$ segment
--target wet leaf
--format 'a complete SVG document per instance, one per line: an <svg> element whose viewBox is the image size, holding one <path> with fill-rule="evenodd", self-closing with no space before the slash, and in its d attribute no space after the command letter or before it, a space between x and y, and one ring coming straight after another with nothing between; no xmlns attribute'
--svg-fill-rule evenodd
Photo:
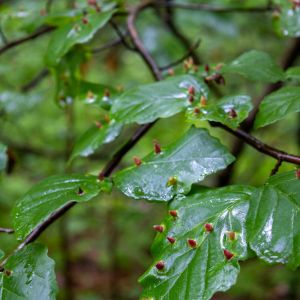
<svg viewBox="0 0 300 300"><path fill-rule="evenodd" d="M24 239L33 229L44 221L54 212L68 203L73 201L80 202L87 201L97 196L102 191L108 191L110 188L110 184L105 181L99 181L96 176L71 174L73 175L60 175L52 176L43 180L34 186L19 200L14 208L13 214L15 231L18 239Z"/></svg>
<svg viewBox="0 0 300 300"><path fill-rule="evenodd" d="M195 107L189 108L187 112L187 116L188 120L193 124L197 125L200 120L207 120L212 121L219 122L228 126L232 128L237 128L240 123L247 118L248 114L253 108L250 96L244 95L238 95L234 96L229 96L222 98L219 102L214 102L208 101L208 104L202 107L200 103L198 107L200 109L195 114Z"/></svg>
<svg viewBox="0 0 300 300"><path fill-rule="evenodd" d="M165 227L164 231L156 236L152 249L155 261L146 273L139 279L144 288L143 295L146 299L199 299L204 300L209 299L218 291L224 291L230 288L236 281L239 270L238 260L243 260L247 258L246 228L246 217L249 207L249 201L252 191L251 187L235 186L215 189L198 188L187 196L178 196L169 204L169 209L177 211L178 217L167 216L162 223ZM155 266L158 261L163 261L165 266L163 270L158 270ZM205 224L210 224L214 229L210 232L205 231ZM191 247L187 242L191 239L196 242L196 247ZM234 254L229 261L224 254L224 250L230 251L225 254ZM176 241L172 245L166 237L173 237ZM235 236L230 238L229 232L233 232Z"/></svg>
<svg viewBox="0 0 300 300"><path fill-rule="evenodd" d="M60 60L74 45L78 44L82 44L86 43L91 40L97 31L106 25L106 24L110 19L115 11L111 10L106 12L97 13L97 12L89 14L84 18L88 21L86 24L81 20L66 25L56 30L55 30L49 43L46 55L46 61L49 66L54 66L58 64Z"/></svg>
<svg viewBox="0 0 300 300"><path fill-rule="evenodd" d="M4 266L4 272L0 272L0 300L11 300L24 299L37 300L41 299L46 300L52 300L56 299L57 289L54 267L54 261L47 256L47 250L43 245L35 243L27 246L10 257Z"/></svg>
<svg viewBox="0 0 300 300"><path fill-rule="evenodd" d="M175 142L164 149L158 154L153 153L142 159L141 165L130 167L117 173L114 178L115 185L127 196L137 199L143 198L143 199L159 201L167 201L173 198L177 194L184 194L188 193L192 184L203 180L206 176L224 168L235 159L217 139L210 136L207 130L201 129L191 128L185 135Z"/></svg>
<svg viewBox="0 0 300 300"><path fill-rule="evenodd" d="M205 84L199 79L191 75L180 75L182 76L171 77L170 79L150 84L140 86L127 91L120 96L116 98L112 106L112 112L116 120L127 124L132 123L144 124L147 123L152 122L159 118L166 118L176 114L186 109L191 104L188 100L188 89L191 85L194 87L197 99L202 95L206 97L208 96L208 90Z"/></svg>
<svg viewBox="0 0 300 300"><path fill-rule="evenodd" d="M255 128L259 128L273 123L286 117L291 113L295 113L300 111L300 87L285 87L271 94L264 98L259 107L259 110L255 120Z"/></svg>
<svg viewBox="0 0 300 300"><path fill-rule="evenodd" d="M101 145L112 142L117 138L120 133L122 128L121 124L115 122L115 120L111 120L109 124L103 123L100 128L95 125L93 126L81 136L79 138L76 142L73 149L70 160L73 160L75 157L80 156L86 157L94 153Z"/></svg>
<svg viewBox="0 0 300 300"><path fill-rule="evenodd" d="M257 193L253 194L251 201L250 213L247 218L249 225L250 232L249 239L250 245L259 257L270 263L287 263L294 268L300 266L300 179L295 176L295 171L292 171L272 176L264 186L258 189Z"/></svg>
<svg viewBox="0 0 300 300"><path fill-rule="evenodd" d="M223 66L221 70L223 74L230 73L236 73L244 76L249 79L254 81L267 82L276 82L284 79L284 74L280 67L274 62L270 55L264 52L255 50L252 50L243 54L232 62Z"/></svg>

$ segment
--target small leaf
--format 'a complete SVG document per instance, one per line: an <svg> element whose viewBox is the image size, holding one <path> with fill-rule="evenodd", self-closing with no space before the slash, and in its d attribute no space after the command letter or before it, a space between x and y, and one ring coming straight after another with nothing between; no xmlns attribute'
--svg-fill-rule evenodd
<svg viewBox="0 0 300 300"><path fill-rule="evenodd" d="M206 176L224 168L235 159L217 139L210 136L207 130L201 129L191 128L188 132L173 144L164 149L158 154L153 153L144 158L139 166L130 167L117 173L114 178L115 185L125 194L130 197L137 199L143 198L148 200L167 201L171 199L177 194L184 194L188 193L192 184L203 180Z"/></svg>
<svg viewBox="0 0 300 300"><path fill-rule="evenodd" d="M187 116L189 121L196 125L200 120L206 120L219 122L228 126L232 128L237 128L240 123L247 118L249 113L253 107L251 101L251 97L244 95L238 95L234 96L228 96L221 99L220 101L211 103L208 100L208 104L202 107L200 104L199 111L195 112L195 108L190 108L187 112ZM237 114L233 116L232 115L233 110Z"/></svg>
<svg viewBox="0 0 300 300"><path fill-rule="evenodd" d="M73 160L75 157L80 156L86 157L92 154L103 144L109 143L115 140L115 139L120 133L122 128L121 124L115 122L115 120L111 120L109 124L105 123L103 125L100 129L95 125L92 127L81 136L75 144L74 148L72 152L70 160Z"/></svg>
<svg viewBox="0 0 300 300"><path fill-rule="evenodd" d="M257 193L253 194L249 214L247 218L249 225L249 241L251 247L261 259L271 263L288 263L291 267L295 268L300 266L300 181L297 177L294 171L284 173L272 176L263 187L259 188Z"/></svg>
<svg viewBox="0 0 300 300"><path fill-rule="evenodd" d="M12 255L4 265L4 271L0 273L0 300L11 300L24 299L37 300L41 299L46 300L52 300L56 299L57 289L57 285L55 277L54 265L54 261L47 256L47 250L43 245L36 243L29 245Z"/></svg>
<svg viewBox="0 0 300 300"><path fill-rule="evenodd" d="M300 111L300 87L285 87L271 94L264 98L259 107L259 110L255 120L255 128L259 128L271 124L288 116L288 114L298 112Z"/></svg>
<svg viewBox="0 0 300 300"><path fill-rule="evenodd" d="M91 40L97 31L101 28L105 26L112 16L115 11L111 10L106 12L96 13L91 13L86 16L88 23L84 24L81 20L66 25L56 30L53 34L48 46L46 57L46 61L49 66L54 66L58 64L60 60L74 45L86 43Z"/></svg>
<svg viewBox="0 0 300 300"><path fill-rule="evenodd" d="M68 203L74 201L81 202L87 201L97 196L102 191L106 191L109 187L107 181L99 181L96 176L71 174L73 175L58 175L47 178L34 186L19 200L14 208L14 226L16 233L18 239L24 239L37 226L44 221L54 212Z"/></svg>
<svg viewBox="0 0 300 300"><path fill-rule="evenodd" d="M300 66L296 66L298 67L292 67L287 70L285 74L287 80L288 79L296 80L300 81Z"/></svg>
<svg viewBox="0 0 300 300"><path fill-rule="evenodd" d="M144 288L142 296L160 300L169 299L199 299L204 300L209 299L218 291L224 291L228 289L235 283L239 270L238 260L243 260L247 258L246 228L246 217L249 206L249 200L252 192L251 188L240 186L233 186L217 189L197 188L187 196L178 196L169 204L169 209L178 211L178 218L166 217L163 223L165 231L157 234L152 249L155 261L148 271L139 279ZM155 264L159 261L164 261L164 267L162 271L156 269ZM236 232L236 240L229 239L227 233L232 231ZM208 223L213 226L213 231L207 232L204 226ZM196 242L196 247L190 247L187 242L191 240ZM175 238L176 242L172 244L167 240L169 236Z"/></svg>
<svg viewBox="0 0 300 300"><path fill-rule="evenodd" d="M182 76L171 77L170 79L150 84L144 85L131 89L124 93L113 102L112 111L116 120L127 124L137 122L135 123L142 124L152 122L159 118L167 118L180 112L190 105L189 99L188 88L193 85L197 97L203 96L208 97L208 90L205 84L199 79L191 75L180 75Z"/></svg>
<svg viewBox="0 0 300 300"><path fill-rule="evenodd" d="M223 74L230 73L236 73L244 76L249 79L254 81L267 82L276 82L284 79L284 74L280 67L279 67L267 53L261 51L253 50L243 54L235 60L229 64L224 65L221 70Z"/></svg>
<svg viewBox="0 0 300 300"><path fill-rule="evenodd" d="M0 143L0 172L4 170L5 170L7 162L7 155L6 150L7 152L7 147L4 145Z"/></svg>

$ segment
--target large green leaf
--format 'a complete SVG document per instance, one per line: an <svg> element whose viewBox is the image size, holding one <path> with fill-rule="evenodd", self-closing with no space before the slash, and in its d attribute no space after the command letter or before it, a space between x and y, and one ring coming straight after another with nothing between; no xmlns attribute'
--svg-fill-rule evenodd
<svg viewBox="0 0 300 300"><path fill-rule="evenodd" d="M56 299L57 287L54 269L54 261L47 256L47 250L42 244L30 244L23 249L12 255L4 265L4 271L0 273L0 299L3 300L52 300Z"/></svg>
<svg viewBox="0 0 300 300"><path fill-rule="evenodd" d="M7 148L6 146L0 143L0 172L4 170L6 168L7 160L7 153L6 155Z"/></svg>
<svg viewBox="0 0 300 300"><path fill-rule="evenodd" d="M180 75L182 76L171 77L170 79L150 84L140 86L127 91L115 99L112 106L112 111L117 121L125 123L134 123L143 124L151 122L159 118L167 118L183 110L190 105L188 98L188 88L193 86L195 90L196 96L198 98L202 95L206 97L208 96L208 90L205 84L199 79L191 75Z"/></svg>
<svg viewBox="0 0 300 300"><path fill-rule="evenodd" d="M184 300L199 299L203 300L210 299L215 292L228 290L235 282L239 271L238 260L244 260L247 256L246 229L245 223L249 205L249 199L252 192L251 188L240 186L234 186L216 189L198 189L187 196L177 196L170 204L169 208L171 212L176 212L178 217L167 216L163 223L165 230L157 235L152 248L155 258L155 262L145 274L139 279L144 287L143 295L145 299L161 300L168 299L180 299ZM224 255L224 249L235 255L229 261ZM158 261L164 262L165 267L161 270L156 269L156 265ZM210 232L205 230L205 224L210 224L214 229ZM187 242L191 239L197 243L196 247L191 247ZM168 237L175 238L174 244L168 241Z"/></svg>
<svg viewBox="0 0 300 300"><path fill-rule="evenodd" d="M46 61L49 66L53 66L59 63L60 59L76 44L82 44L87 42L91 40L97 31L104 26L105 26L112 16L115 10L110 11L97 13L98 12L88 14L86 17L87 23L85 24L80 20L70 24L68 24L56 30L53 34L48 47L46 57Z"/></svg>
<svg viewBox="0 0 300 300"><path fill-rule="evenodd" d="M284 79L284 74L280 67L279 67L267 53L260 51L252 50L243 54L239 57L229 64L224 65L221 70L223 74L230 73L236 73L244 76L249 79L254 81L267 82L276 82Z"/></svg>
<svg viewBox="0 0 300 300"><path fill-rule="evenodd" d="M252 197L251 202L250 212L247 218L249 223L249 240L251 248L255 251L258 256L268 262L275 263L287 263L293 267L300 267L300 179L296 176L294 171L276 175L271 177L264 186L259 189Z"/></svg>
<svg viewBox="0 0 300 300"><path fill-rule="evenodd" d="M199 105L199 111L195 111L195 107L189 108L187 112L187 117L189 121L196 125L202 120L206 120L219 122L228 126L232 128L237 128L240 123L247 118L248 114L253 108L250 96L244 95L237 95L235 96L228 96L221 99L220 101L211 103L208 100L208 104L204 106Z"/></svg>
<svg viewBox="0 0 300 300"><path fill-rule="evenodd" d="M277 91L264 98L264 99L260 105L258 113L255 120L255 127L257 128L265 126L273 123L285 117L289 114L295 112L300 112L300 87L285 87Z"/></svg>
<svg viewBox="0 0 300 300"><path fill-rule="evenodd" d="M47 178L34 186L19 200L14 208L14 226L16 233L18 239L23 239L37 226L47 219L51 214L71 201L81 202L90 200L96 196L102 191L107 191L110 187L106 181L99 181L96 176L71 174L73 175L58 175Z"/></svg>
<svg viewBox="0 0 300 300"><path fill-rule="evenodd" d="M96 124L92 127L81 136L75 144L71 156L70 160L74 159L75 157L80 156L86 157L93 153L103 144L109 143L113 141L119 134L122 128L121 124L115 122L115 120L111 120L109 124L104 124L99 128Z"/></svg>
<svg viewBox="0 0 300 300"><path fill-rule="evenodd" d="M141 165L130 167L117 173L114 178L115 185L125 194L136 199L143 198L148 200L167 201L171 199L177 194L184 194L188 193L192 184L203 180L206 176L224 168L232 162L234 158L218 140L210 136L207 130L203 129L197 129L193 127L187 133L174 143L170 145L160 153L152 153L142 160Z"/></svg>

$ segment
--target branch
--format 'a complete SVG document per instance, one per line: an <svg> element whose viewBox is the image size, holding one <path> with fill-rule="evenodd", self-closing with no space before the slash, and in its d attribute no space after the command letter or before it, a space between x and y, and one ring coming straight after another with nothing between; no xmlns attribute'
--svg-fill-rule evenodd
<svg viewBox="0 0 300 300"><path fill-rule="evenodd" d="M176 66L181 63L186 59L191 56L191 54L194 50L198 48L200 44L200 40L199 40L188 50L189 51L182 56L182 57L175 61L167 65L158 68L162 71L167 70L175 66Z"/></svg>
<svg viewBox="0 0 300 300"><path fill-rule="evenodd" d="M45 69L43 69L32 79L27 83L25 84L21 87L21 91L26 93L35 87L46 77L50 74L49 70Z"/></svg>
<svg viewBox="0 0 300 300"><path fill-rule="evenodd" d="M148 7L153 5L153 1L145 1L131 10L127 20L127 25L129 33L133 42L133 43L143 59L148 66L155 79L158 81L163 79L159 68L154 60L145 48L140 38L136 29L135 22L139 12Z"/></svg>
<svg viewBox="0 0 300 300"><path fill-rule="evenodd" d="M125 36L119 28L117 24L112 20L111 19L110 23L114 29L121 40L121 41L125 47L126 48L132 51L136 51L136 49L129 44L126 39L126 34Z"/></svg>
<svg viewBox="0 0 300 300"><path fill-rule="evenodd" d="M272 157L278 160L300 165L300 156L293 155L277 149L264 143L256 138L245 131L241 129L234 130L220 123L212 122L210 122L211 125L215 127L219 127L223 129L237 137L260 152Z"/></svg>
<svg viewBox="0 0 300 300"><path fill-rule="evenodd" d="M114 40L109 42L106 44L98 48L96 48L92 49L92 53L95 54L97 54L111 48L116 46L122 44L123 42L121 38L118 38Z"/></svg>
<svg viewBox="0 0 300 300"><path fill-rule="evenodd" d="M9 42L6 44L1 48L0 49L0 54L2 54L8 50L26 42L34 39L40 36L50 32L54 30L56 28L52 26L46 26L48 27L44 27L40 28L35 32L28 36Z"/></svg>
<svg viewBox="0 0 300 300"><path fill-rule="evenodd" d="M213 6L209 4L184 3L164 2L157 2L156 5L163 7L169 7L178 9L191 10L205 11L219 13L236 13L234 12L243 13L262 13L271 12L274 8L270 5L259 7L223 7Z"/></svg>
<svg viewBox="0 0 300 300"><path fill-rule="evenodd" d="M9 228L1 228L0 226L0 233L2 233L13 234L14 232L14 230Z"/></svg>

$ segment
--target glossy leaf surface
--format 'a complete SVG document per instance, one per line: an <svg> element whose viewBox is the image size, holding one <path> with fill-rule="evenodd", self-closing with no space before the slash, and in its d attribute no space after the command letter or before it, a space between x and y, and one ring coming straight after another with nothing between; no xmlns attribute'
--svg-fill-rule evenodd
<svg viewBox="0 0 300 300"><path fill-rule="evenodd" d="M122 125L115 122L115 120L111 120L109 124L103 124L101 128L97 127L97 125L93 126L80 137L75 144L71 156L70 160L74 159L75 157L80 156L86 157L92 154L103 144L109 143L115 140L116 137L121 133Z"/></svg>
<svg viewBox="0 0 300 300"><path fill-rule="evenodd" d="M296 177L295 172L293 171L272 176L264 186L259 189L253 196L251 200L251 206L250 213L247 218L249 223L250 235L249 240L251 248L255 251L258 256L268 262L275 263L287 263L295 268L300 266L300 179Z"/></svg>
<svg viewBox="0 0 300 300"><path fill-rule="evenodd" d="M43 180L31 188L17 203L14 209L14 226L16 233L18 239L23 239L37 226L48 218L51 214L71 201L82 202L90 200L99 194L101 190L105 191L109 190L110 186L106 181L99 181L96 176L86 175L80 175L74 174L72 175L59 175L50 177Z"/></svg>
<svg viewBox="0 0 300 300"><path fill-rule="evenodd" d="M207 130L203 129L197 129L193 127L183 136L178 140L164 149L158 154L153 153L144 158L141 165L130 167L117 173L114 179L116 186L125 194L130 197L137 199L143 198L148 200L167 201L171 199L177 194L185 194L190 191L191 184L202 180L208 175L223 169L235 159L217 139L210 136Z"/></svg>
<svg viewBox="0 0 300 300"><path fill-rule="evenodd" d="M105 26L112 16L114 12L113 10L110 11L97 13L97 12L89 14L85 17L88 23L84 23L83 20L79 20L73 23L64 26L54 31L47 50L46 59L48 66L53 66L59 63L60 60L74 45L86 43L91 40L97 31L104 26Z"/></svg>
<svg viewBox="0 0 300 300"><path fill-rule="evenodd" d="M252 192L251 188L240 186L234 186L216 189L197 189L187 196L178 196L169 204L169 209L177 211L178 217L167 216L163 222L165 230L157 235L152 248L155 261L148 271L139 280L144 287L143 296L147 299L161 300L168 299L199 299L203 300L210 299L215 292L228 290L235 282L239 271L238 260L244 260L247 256L246 229L246 217L249 206L249 199ZM165 265L164 270L158 270L155 266L158 261L163 261ZM225 249L234 255L229 261L224 255ZM210 224L214 229L210 232L205 231L205 224ZM196 241L196 247L191 247L187 242L191 239ZM173 237L176 241L172 245L166 237ZM230 237L229 232L234 232L234 238Z"/></svg>
<svg viewBox="0 0 300 300"><path fill-rule="evenodd" d="M207 120L212 121L219 122L228 126L232 128L237 128L240 123L247 118L248 114L252 110L253 106L252 107L251 97L244 95L238 95L234 96L228 96L221 99L220 101L211 103L208 100L208 104L204 106L199 105L199 112L195 112L195 108L190 108L187 113L188 120L194 124L196 124L201 120Z"/></svg>
<svg viewBox="0 0 300 300"><path fill-rule="evenodd" d="M180 112L187 108L190 104L188 100L188 88L192 86L194 87L197 99L202 95L208 97L208 90L205 84L199 79L191 75L180 75L182 76L171 77L170 79L150 84L140 86L127 91L117 98L115 100L112 106L112 112L117 121L125 123L134 123L143 124L152 122L159 118L167 118Z"/></svg>
<svg viewBox="0 0 300 300"><path fill-rule="evenodd" d="M47 256L47 250L42 244L30 244L10 257L4 266L5 271L0 273L0 299L3 300L42 300L52 300L56 299L57 287L54 269L54 261Z"/></svg>
<svg viewBox="0 0 300 300"><path fill-rule="evenodd" d="M236 73L244 76L249 79L254 81L267 82L276 82L284 79L284 74L280 67L279 67L267 53L260 51L254 50L249 51L243 54L239 57L229 64L226 64L221 70L223 74L230 73Z"/></svg>
<svg viewBox="0 0 300 300"><path fill-rule="evenodd" d="M300 66L296 66L298 67L292 67L287 70L285 74L285 75L287 79L291 79L300 81Z"/></svg>
<svg viewBox="0 0 300 300"><path fill-rule="evenodd" d="M259 110L255 120L255 128L263 127L267 125L271 124L288 116L288 114L298 112L300 111L300 87L285 87L277 91L264 98L259 107Z"/></svg>

